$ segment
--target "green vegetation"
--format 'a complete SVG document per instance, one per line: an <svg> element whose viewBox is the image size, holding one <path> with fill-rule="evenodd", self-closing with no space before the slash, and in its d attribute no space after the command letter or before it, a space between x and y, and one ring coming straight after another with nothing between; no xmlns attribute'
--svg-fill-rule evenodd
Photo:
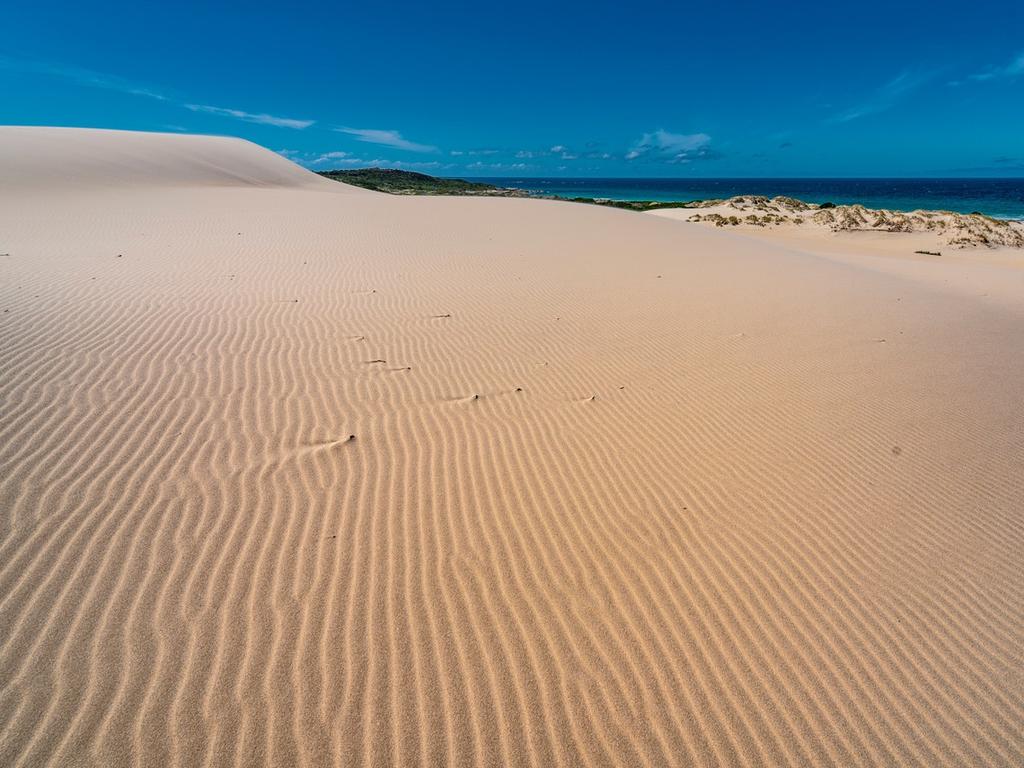
<svg viewBox="0 0 1024 768"><path fill-rule="evenodd" d="M701 201L692 201L688 202L674 201L663 202L659 201L636 201L581 197L567 198L556 196L548 196L552 199L605 206L637 211L646 211L669 208L683 208L694 207Z"/></svg>
<svg viewBox="0 0 1024 768"><path fill-rule="evenodd" d="M509 196L511 192L488 184L467 181L460 179L446 179L408 171L377 168L364 168L360 169L323 171L318 173L326 178L377 191L393 194L436 195L484 195Z"/></svg>
<svg viewBox="0 0 1024 768"><path fill-rule="evenodd" d="M440 178L420 173L393 169L371 168L319 171L319 175L334 180L377 191L393 194L416 195L460 195L514 197L533 197L599 205L637 211L645 211L667 208L693 207L698 202L625 201L583 197L568 198L552 195L532 194L524 190L503 188L488 184L457 179Z"/></svg>

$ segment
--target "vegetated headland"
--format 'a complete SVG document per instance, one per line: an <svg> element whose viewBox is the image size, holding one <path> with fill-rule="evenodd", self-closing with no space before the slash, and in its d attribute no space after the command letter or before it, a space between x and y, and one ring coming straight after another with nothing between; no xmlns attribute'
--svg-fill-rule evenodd
<svg viewBox="0 0 1024 768"><path fill-rule="evenodd" d="M964 214L948 211L900 211L867 208L862 205L836 205L830 202L808 203L791 197L744 195L723 199L679 201L617 200L607 198L573 197L532 193L521 189L505 188L485 183L437 177L415 172L393 169L366 168L362 169L319 171L326 178L385 193L404 195L435 195L528 197L590 204L643 212L671 209L700 209L685 220L720 226L776 227L784 225L820 227L835 232L863 231L932 233L952 247L1007 247L1024 248L1024 224L990 217L979 212Z"/></svg>

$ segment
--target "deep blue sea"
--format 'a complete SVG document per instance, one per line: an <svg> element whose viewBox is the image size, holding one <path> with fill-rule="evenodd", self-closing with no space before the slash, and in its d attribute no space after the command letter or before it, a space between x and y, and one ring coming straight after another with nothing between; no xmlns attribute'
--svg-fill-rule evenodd
<svg viewBox="0 0 1024 768"><path fill-rule="evenodd" d="M772 196L783 195L814 203L831 202L838 204L860 203L868 207L901 210L927 209L948 210L965 213L976 211L998 218L1024 219L1024 179L768 179L722 179L524 178L509 177L477 179L494 185L568 197L589 197L628 200L681 201L732 197L741 194Z"/></svg>

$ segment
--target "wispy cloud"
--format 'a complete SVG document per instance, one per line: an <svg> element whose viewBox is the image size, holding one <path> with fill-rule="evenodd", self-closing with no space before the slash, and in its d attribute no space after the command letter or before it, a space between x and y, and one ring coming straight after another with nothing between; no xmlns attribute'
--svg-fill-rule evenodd
<svg viewBox="0 0 1024 768"><path fill-rule="evenodd" d="M1006 65L997 67L993 67L979 73L968 75L968 79L976 81L986 81L1007 78L1013 78L1024 75L1024 51L1022 51L1012 60Z"/></svg>
<svg viewBox="0 0 1024 768"><path fill-rule="evenodd" d="M66 65L0 55L0 70L28 74L49 76L68 81L81 86L103 89L153 99L186 108L191 111L228 117L254 123L297 129L303 129L313 125L315 121L280 117L264 113L252 113L240 110L188 103L181 103L157 89L138 84L118 76ZM174 130L186 130L178 126Z"/></svg>
<svg viewBox="0 0 1024 768"><path fill-rule="evenodd" d="M711 156L708 146L712 138L706 133L678 134L660 129L643 135L629 150L625 156L625 160L634 160L647 157L670 163L682 163L697 159L703 159Z"/></svg>
<svg viewBox="0 0 1024 768"><path fill-rule="evenodd" d="M315 155L303 161L312 166L320 166L328 164L351 164L361 162L359 159L351 157L348 152L338 151L330 151Z"/></svg>
<svg viewBox="0 0 1024 768"><path fill-rule="evenodd" d="M73 82L83 86L121 92L132 95L141 96L162 101L170 101L169 97L155 89L140 85L120 77L77 67L35 60L16 58L0 55L0 70L25 74L43 75Z"/></svg>
<svg viewBox="0 0 1024 768"><path fill-rule="evenodd" d="M522 171L532 167L525 163L485 163L477 161L466 166L466 170L473 171L479 171L483 170L492 171Z"/></svg>
<svg viewBox="0 0 1024 768"><path fill-rule="evenodd" d="M834 123L845 123L868 115L877 113L887 110L895 105L905 96L931 79L933 73L913 72L908 70L901 73L879 88L861 103L830 118L825 122Z"/></svg>
<svg viewBox="0 0 1024 768"><path fill-rule="evenodd" d="M280 117L264 113L252 113L240 110L197 104L184 104L183 106L192 111L232 118L253 123L298 129L304 129L314 124L315 120L304 120Z"/></svg>
<svg viewBox="0 0 1024 768"><path fill-rule="evenodd" d="M435 146L418 143L405 139L397 130L368 129L360 129L345 127L338 127L333 130L354 136L357 140L365 142L387 146L397 149L422 153L434 153L440 150Z"/></svg>

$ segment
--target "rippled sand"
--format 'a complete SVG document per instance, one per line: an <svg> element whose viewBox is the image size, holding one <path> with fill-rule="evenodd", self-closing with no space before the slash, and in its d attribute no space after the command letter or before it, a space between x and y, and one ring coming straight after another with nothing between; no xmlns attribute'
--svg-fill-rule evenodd
<svg viewBox="0 0 1024 768"><path fill-rule="evenodd" d="M41 129L0 129L0 706L0 766L637 765L1020 765L1024 760L1024 409L1024 311L906 272L894 273L695 225L593 206L522 199L390 197L319 179L261 148L232 139Z"/></svg>

